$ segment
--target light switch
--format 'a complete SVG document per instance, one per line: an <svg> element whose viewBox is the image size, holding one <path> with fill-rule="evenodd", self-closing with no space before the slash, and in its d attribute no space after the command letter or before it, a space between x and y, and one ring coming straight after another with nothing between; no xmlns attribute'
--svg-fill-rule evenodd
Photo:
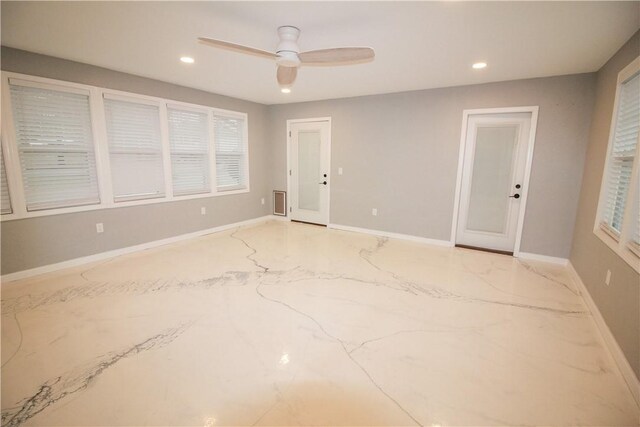
<svg viewBox="0 0 640 427"><path fill-rule="evenodd" d="M610 285L611 275L611 270L607 270L605 281L605 283L608 287Z"/></svg>
<svg viewBox="0 0 640 427"><path fill-rule="evenodd" d="M373 208L372 210L372 214L373 216L377 216L377 208Z"/></svg>
<svg viewBox="0 0 640 427"><path fill-rule="evenodd" d="M201 207L201 215L206 215L206 209L205 207Z"/></svg>
<svg viewBox="0 0 640 427"><path fill-rule="evenodd" d="M265 203L265 199L263 198L261 198L261 204L264 205Z"/></svg>
<svg viewBox="0 0 640 427"><path fill-rule="evenodd" d="M338 175L343 175L343 169L344 168L340 167L338 169Z"/></svg>
<svg viewBox="0 0 640 427"><path fill-rule="evenodd" d="M96 229L97 233L103 233L104 231L103 223L96 223Z"/></svg>

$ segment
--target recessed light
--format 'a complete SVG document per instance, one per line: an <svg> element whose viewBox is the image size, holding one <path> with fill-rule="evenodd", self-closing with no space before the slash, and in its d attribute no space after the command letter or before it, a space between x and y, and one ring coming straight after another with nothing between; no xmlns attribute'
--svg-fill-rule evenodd
<svg viewBox="0 0 640 427"><path fill-rule="evenodd" d="M179 59L182 61L182 62L191 64L195 62L193 57L184 56Z"/></svg>
<svg viewBox="0 0 640 427"><path fill-rule="evenodd" d="M474 63L472 66L472 68L477 69L482 69L487 67L487 63L483 62L477 62L479 63Z"/></svg>
<svg viewBox="0 0 640 427"><path fill-rule="evenodd" d="M291 92L291 89L289 88L281 88L281 92L287 94Z"/></svg>

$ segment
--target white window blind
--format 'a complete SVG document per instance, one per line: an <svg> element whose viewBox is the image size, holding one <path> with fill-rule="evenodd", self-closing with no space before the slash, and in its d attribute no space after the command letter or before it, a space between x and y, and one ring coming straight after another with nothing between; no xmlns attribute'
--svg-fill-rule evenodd
<svg viewBox="0 0 640 427"><path fill-rule="evenodd" d="M109 150L109 156L114 197L115 202L122 201L164 197L164 178L159 110L158 106L107 98L104 102L105 106L106 122Z"/></svg>
<svg viewBox="0 0 640 427"><path fill-rule="evenodd" d="M11 81L10 86L14 124L27 210L32 211L44 209L76 206L100 203L90 113L89 94L24 85Z"/></svg>
<svg viewBox="0 0 640 427"><path fill-rule="evenodd" d="M0 209L0 214L7 214L12 213L12 209L9 192L7 179L6 174L4 158L3 151L0 147L0 186L1 190Z"/></svg>
<svg viewBox="0 0 640 427"><path fill-rule="evenodd" d="M629 197L631 182L631 178L638 140L640 125L640 74L636 74L620 86L618 106L615 118L615 127L607 171L606 195L602 221L602 225L619 237L622 230L623 218L626 204Z"/></svg>
<svg viewBox="0 0 640 427"><path fill-rule="evenodd" d="M169 135L171 154L173 193L177 195L184 195L210 192L209 177L210 170L209 161L209 147L208 114L184 109L168 107Z"/></svg>
<svg viewBox="0 0 640 427"><path fill-rule="evenodd" d="M241 118L215 115L215 146L217 187L218 191L226 191L247 188L247 179L246 162L247 150L244 132L245 120Z"/></svg>

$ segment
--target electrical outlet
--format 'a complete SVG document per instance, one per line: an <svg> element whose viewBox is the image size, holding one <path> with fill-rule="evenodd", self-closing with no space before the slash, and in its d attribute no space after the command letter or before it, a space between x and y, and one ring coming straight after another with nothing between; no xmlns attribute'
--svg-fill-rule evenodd
<svg viewBox="0 0 640 427"><path fill-rule="evenodd" d="M265 199L263 198L261 198L261 204L264 205L265 205Z"/></svg>
<svg viewBox="0 0 640 427"><path fill-rule="evenodd" d="M201 211L200 209L201 215L206 215L206 209L205 207L201 207Z"/></svg>
<svg viewBox="0 0 640 427"><path fill-rule="evenodd" d="M343 175L343 169L344 168L340 167L338 169L338 175Z"/></svg>
<svg viewBox="0 0 640 427"><path fill-rule="evenodd" d="M97 233L102 233L104 232L104 228L103 223L96 223L96 229Z"/></svg>
<svg viewBox="0 0 640 427"><path fill-rule="evenodd" d="M377 208L373 208L372 210L372 214L373 216L377 216L378 213Z"/></svg>
<svg viewBox="0 0 640 427"><path fill-rule="evenodd" d="M611 275L611 270L607 270L605 281L605 285L609 286L610 285Z"/></svg>

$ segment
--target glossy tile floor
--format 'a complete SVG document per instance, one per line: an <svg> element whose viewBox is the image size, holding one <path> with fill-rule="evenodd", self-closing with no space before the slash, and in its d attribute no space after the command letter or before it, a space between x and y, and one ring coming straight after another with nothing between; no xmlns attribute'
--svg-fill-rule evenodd
<svg viewBox="0 0 640 427"><path fill-rule="evenodd" d="M565 268L461 249L440 248L293 223L273 222L211 235L98 263L5 285L2 295L2 426L35 425L442 425L637 425L640 414Z"/></svg>

